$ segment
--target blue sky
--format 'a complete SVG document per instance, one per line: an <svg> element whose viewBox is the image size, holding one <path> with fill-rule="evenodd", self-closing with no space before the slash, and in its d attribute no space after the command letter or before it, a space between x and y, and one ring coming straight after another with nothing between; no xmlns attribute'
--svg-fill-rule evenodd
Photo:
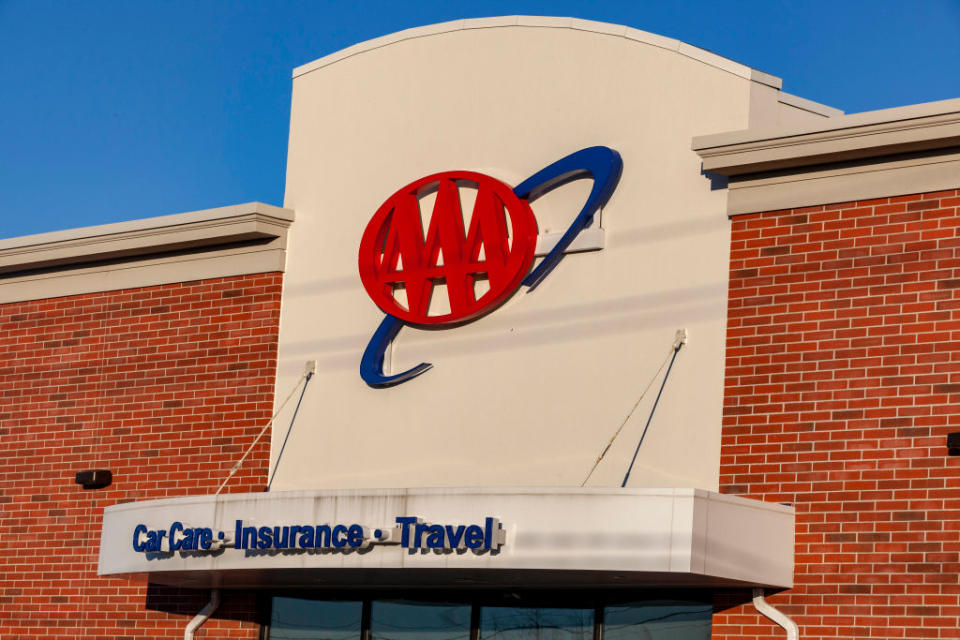
<svg viewBox="0 0 960 640"><path fill-rule="evenodd" d="M200 209L255 200L282 205L292 68L360 41L410 27L460 18L517 14L571 16L623 24L685 41L784 78L784 90L852 112L960 97L960 0L704 1L470 1L377 2L285 1L90 1L0 0L0 78L0 238Z"/></svg>

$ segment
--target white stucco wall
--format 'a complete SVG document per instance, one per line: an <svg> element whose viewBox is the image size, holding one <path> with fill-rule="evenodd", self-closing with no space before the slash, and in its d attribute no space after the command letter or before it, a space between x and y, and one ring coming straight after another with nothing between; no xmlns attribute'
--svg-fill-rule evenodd
<svg viewBox="0 0 960 640"><path fill-rule="evenodd" d="M309 69L294 80L285 206L297 212L289 240L281 329L277 397L285 398L309 359L319 360L278 470L273 489L453 486L577 486L667 354L676 329L687 328L691 343L681 351L632 475L629 486L718 488L718 477L729 238L725 190L712 188L689 144L692 136L748 128L752 79L673 49L617 35L567 27L515 25L453 30L397 41ZM390 389L368 389L358 374L362 351L384 315L363 291L356 264L362 231L378 206L399 188L429 173L457 169L481 171L512 185L573 151L602 144L620 151L624 162L622 180L602 216L607 246L600 251L568 255L540 287L528 294L524 288L500 309L464 327L430 332L404 328L392 353L395 371L427 360L435 368L418 378ZM619 486L653 401L659 380L639 407L588 486ZM562 231L580 208L589 185L571 183L532 205L542 230ZM289 407L272 430L274 461L290 420Z"/></svg>

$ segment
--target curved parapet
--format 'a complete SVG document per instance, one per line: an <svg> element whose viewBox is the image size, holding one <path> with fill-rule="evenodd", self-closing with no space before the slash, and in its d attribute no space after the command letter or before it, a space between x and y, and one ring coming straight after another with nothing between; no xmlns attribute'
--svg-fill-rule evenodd
<svg viewBox="0 0 960 640"><path fill-rule="evenodd" d="M675 52L747 79L759 82L777 89L782 87L782 79L678 40L622 25L568 17L534 16L517 15L483 18L463 19L412 28L364 41L295 68L292 74L294 78L354 56L408 40L452 33L460 30L489 29L503 27L519 27L557 29L568 29L621 38Z"/></svg>
<svg viewBox="0 0 960 640"><path fill-rule="evenodd" d="M414 29L368 41L299 68L294 77L285 206L298 212L287 253L276 397L284 398L300 377L304 361L318 361L317 374L302 403L273 486L278 489L448 485L452 472L466 486L516 485L577 486L584 480L598 452L636 404L635 420L649 414L653 398L637 401L682 328L693 338L678 360L630 478L638 486L718 487L729 239L725 189L689 147L694 136L747 127L777 110L780 80L684 43L619 26L569 18L510 17L458 21ZM502 293L475 263L484 259L469 241L481 190L461 188L458 202L447 190L419 189L396 217L414 221L417 207L425 235L404 233L405 250L385 249L395 236L385 206L397 192L430 176L481 174L521 192L537 221L534 262ZM619 486L639 434L629 423L590 481L598 486ZM422 313L400 325L384 320L384 298L411 296ZM465 219L459 242L439 233L452 225L432 223L436 211ZM450 291L478 300L492 290L491 304L458 314ZM275 452L290 426L292 409L276 420ZM484 236L513 242L512 231ZM522 192L541 181L557 188ZM363 236L380 210L372 236ZM420 273L417 281L394 272Z"/></svg>

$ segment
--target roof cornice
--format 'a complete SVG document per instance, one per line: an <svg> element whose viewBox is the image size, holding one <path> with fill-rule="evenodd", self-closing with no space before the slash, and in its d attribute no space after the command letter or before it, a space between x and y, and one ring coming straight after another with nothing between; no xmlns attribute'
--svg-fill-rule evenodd
<svg viewBox="0 0 960 640"><path fill-rule="evenodd" d="M747 130L693 138L692 148L703 158L703 169L726 176L757 173L885 156L942 149L960 145L960 99L942 101L830 118L816 124L799 127Z"/></svg>
<svg viewBox="0 0 960 640"><path fill-rule="evenodd" d="M283 236L295 217L292 211L258 202L172 215L0 240L0 274L84 264L195 249L220 246L255 240L271 240Z"/></svg>

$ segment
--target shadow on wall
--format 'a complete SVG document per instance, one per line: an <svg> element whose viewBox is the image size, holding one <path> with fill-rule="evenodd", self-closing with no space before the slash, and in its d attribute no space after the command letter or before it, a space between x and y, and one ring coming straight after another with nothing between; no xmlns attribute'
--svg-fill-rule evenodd
<svg viewBox="0 0 960 640"><path fill-rule="evenodd" d="M634 245L640 245L658 242L683 242L682 238L718 232L729 226L729 222L723 215L710 214L667 224L645 226L641 228L614 230L608 229L607 244L612 249ZM363 287L358 273L349 276L317 279L285 286L285 295L294 297L330 294L352 290L361 291ZM709 172L702 172L709 177L726 180L726 178ZM359 246L359 237L356 244Z"/></svg>
<svg viewBox="0 0 960 640"><path fill-rule="evenodd" d="M703 162L701 164L700 174L710 181L710 190L713 191L726 189L728 187L729 179L728 177L703 169Z"/></svg>
<svg viewBox="0 0 960 640"><path fill-rule="evenodd" d="M210 600L212 592L208 589L186 589L153 584L147 584L145 609L159 611L184 617L183 622L184 627ZM210 624L215 620L229 620L264 625L269 623L267 616L269 608L264 596L247 591L236 591L222 590L222 602L213 615Z"/></svg>
<svg viewBox="0 0 960 640"><path fill-rule="evenodd" d="M455 338L454 334L446 335L443 340L432 339L435 332L406 328L401 336L405 350L430 352L421 354L425 358L444 358L467 354L511 350L517 347L517 336L522 332L522 344L527 347L583 340L586 336L627 334L660 327L670 334L665 336L664 350L677 327L711 320L725 313L726 287L719 284L613 299L589 304L571 305L555 309L512 313L511 322L524 328L506 328L500 320L485 326L484 319L477 321L470 336ZM290 350L297 355L282 364L301 366L303 354L316 355L323 369L353 369L358 366L359 355L375 327L371 326L369 332L290 344Z"/></svg>

